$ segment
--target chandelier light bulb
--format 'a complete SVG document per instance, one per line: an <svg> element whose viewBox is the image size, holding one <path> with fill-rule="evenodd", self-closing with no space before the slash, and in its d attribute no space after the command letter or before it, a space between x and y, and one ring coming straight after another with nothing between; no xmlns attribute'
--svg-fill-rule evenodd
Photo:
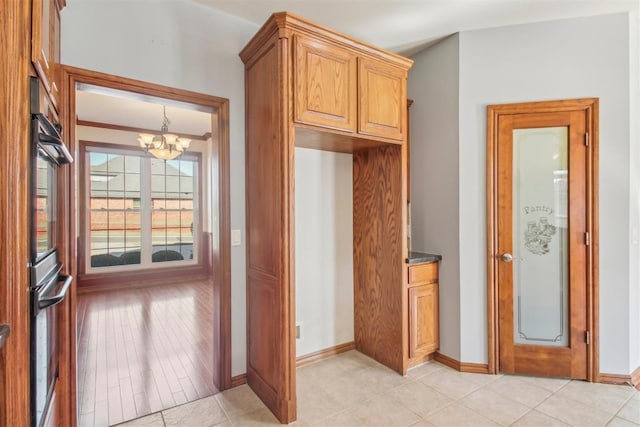
<svg viewBox="0 0 640 427"><path fill-rule="evenodd" d="M163 120L159 136L152 134L144 133L140 133L138 137L138 142L143 149L155 157L162 160L172 160L178 157L189 147L191 140L187 138L183 138L168 132L168 127L170 122L166 114L166 106L163 106Z"/></svg>

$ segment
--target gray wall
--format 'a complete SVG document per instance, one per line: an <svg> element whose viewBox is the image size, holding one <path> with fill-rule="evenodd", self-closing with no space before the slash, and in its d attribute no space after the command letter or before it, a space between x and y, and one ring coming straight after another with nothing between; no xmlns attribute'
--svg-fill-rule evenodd
<svg viewBox="0 0 640 427"><path fill-rule="evenodd" d="M411 121L411 190L412 246L413 250L437 253L443 256L440 267L440 337L442 353L460 360L460 303L459 192L458 99L459 35L454 35L416 56L414 65L410 72L408 83L408 96L415 101L410 109Z"/></svg>
<svg viewBox="0 0 640 427"><path fill-rule="evenodd" d="M628 374L632 368L630 364L630 345L637 346L638 335L631 337L630 326L637 319L638 283L629 276L637 276L637 258L632 259L631 243L629 237L632 223L637 224L637 206L631 209L630 162L632 148L638 143L631 144L631 71L638 80L637 67L633 71L629 63L637 53L630 54L630 21L628 13L462 32L459 36L459 73L458 92L452 91L451 96L459 99L458 122L412 117L412 124L427 119L441 129L428 131L436 135L447 132L446 128L459 126L458 148L460 155L457 167L459 172L457 219L451 217L445 225L451 227L459 220L460 346L460 361L476 363L487 363L486 288L485 174L486 150L486 105L493 104L588 97L600 97L600 371L606 373ZM425 64L411 72L410 95L414 97L417 89L431 85ZM437 233L444 225L425 215L425 225L418 225L419 217L413 216L414 229L423 227L425 236ZM429 146L442 144L416 129L412 134L412 141L422 140ZM420 65L440 46L435 46L415 56ZM428 149L412 157L412 163L431 160L417 158L426 154ZM416 191L411 195L414 205L424 203ZM421 197L425 200L435 195L424 192ZM443 322L453 321L443 312ZM439 191L451 191L450 185ZM436 200L444 197L436 192ZM443 323L442 331L450 327ZM635 218L630 220L632 210Z"/></svg>

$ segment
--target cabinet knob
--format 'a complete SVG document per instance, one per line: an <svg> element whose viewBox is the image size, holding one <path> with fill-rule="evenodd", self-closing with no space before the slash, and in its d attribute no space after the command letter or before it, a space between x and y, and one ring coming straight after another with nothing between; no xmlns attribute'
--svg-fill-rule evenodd
<svg viewBox="0 0 640 427"><path fill-rule="evenodd" d="M508 253L503 253L501 256L501 260L506 263L509 263L513 261L513 257L512 254Z"/></svg>

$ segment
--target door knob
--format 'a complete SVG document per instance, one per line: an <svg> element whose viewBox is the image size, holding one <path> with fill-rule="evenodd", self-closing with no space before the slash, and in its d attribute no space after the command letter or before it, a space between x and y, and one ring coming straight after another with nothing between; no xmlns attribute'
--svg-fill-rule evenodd
<svg viewBox="0 0 640 427"><path fill-rule="evenodd" d="M513 257L512 254L508 253L503 253L501 256L501 260L506 263L509 263L513 261Z"/></svg>

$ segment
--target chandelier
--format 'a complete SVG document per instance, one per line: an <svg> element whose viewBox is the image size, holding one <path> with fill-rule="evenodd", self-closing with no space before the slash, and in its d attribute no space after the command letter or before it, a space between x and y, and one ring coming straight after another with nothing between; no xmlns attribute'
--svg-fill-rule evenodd
<svg viewBox="0 0 640 427"><path fill-rule="evenodd" d="M183 154L185 150L189 148L191 140L187 138L178 137L178 135L168 133L170 121L166 115L166 106L163 106L163 121L159 136L153 134L143 133L139 133L138 141L145 152L152 154L155 157L162 160L172 160Z"/></svg>

